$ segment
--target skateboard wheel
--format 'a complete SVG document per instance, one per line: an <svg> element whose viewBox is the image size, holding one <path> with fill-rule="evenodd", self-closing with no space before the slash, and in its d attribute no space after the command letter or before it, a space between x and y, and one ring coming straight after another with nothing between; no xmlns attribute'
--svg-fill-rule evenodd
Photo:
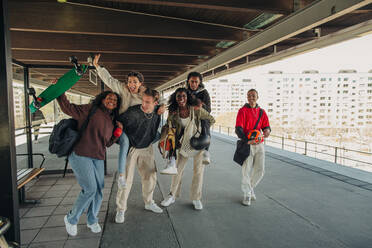
<svg viewBox="0 0 372 248"><path fill-rule="evenodd" d="M44 101L43 100L41 97L37 97L37 101L40 102Z"/></svg>
<svg viewBox="0 0 372 248"><path fill-rule="evenodd" d="M37 109L41 108L41 104L39 102L35 102L34 100L33 105L36 109Z"/></svg>

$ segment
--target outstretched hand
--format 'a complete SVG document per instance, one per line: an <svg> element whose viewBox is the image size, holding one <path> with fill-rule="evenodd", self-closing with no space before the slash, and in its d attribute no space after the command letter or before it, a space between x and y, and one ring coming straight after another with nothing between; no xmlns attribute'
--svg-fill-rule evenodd
<svg viewBox="0 0 372 248"><path fill-rule="evenodd" d="M117 121L116 120L116 125L121 129L123 129L123 124L121 122Z"/></svg>
<svg viewBox="0 0 372 248"><path fill-rule="evenodd" d="M158 108L157 114L160 115L164 114L165 110L166 112L166 108L165 104L161 104L163 105L160 105L159 110Z"/></svg>
<svg viewBox="0 0 372 248"><path fill-rule="evenodd" d="M263 135L265 138L269 137L270 133L270 129L266 129L263 131Z"/></svg>
<svg viewBox="0 0 372 248"><path fill-rule="evenodd" d="M93 61L93 66L94 64L95 68L98 68L99 66L98 62L100 58L101 54L96 54Z"/></svg>

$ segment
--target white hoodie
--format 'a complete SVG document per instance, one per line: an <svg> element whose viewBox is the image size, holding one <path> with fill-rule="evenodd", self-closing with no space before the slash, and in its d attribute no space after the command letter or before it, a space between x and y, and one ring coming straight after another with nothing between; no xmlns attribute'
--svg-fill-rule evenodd
<svg viewBox="0 0 372 248"><path fill-rule="evenodd" d="M134 94L130 92L126 84L121 82L118 80L112 77L108 71L105 68L98 66L97 71L98 75L105 84L107 86L114 92L119 94L121 97L121 105L119 110L119 114L121 114L126 111L129 107L142 103L142 94L140 93Z"/></svg>

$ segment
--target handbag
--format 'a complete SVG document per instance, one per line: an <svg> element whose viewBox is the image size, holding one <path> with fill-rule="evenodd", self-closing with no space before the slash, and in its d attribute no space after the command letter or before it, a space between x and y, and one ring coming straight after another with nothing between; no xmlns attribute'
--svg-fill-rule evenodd
<svg viewBox="0 0 372 248"><path fill-rule="evenodd" d="M237 142L236 146L236 150L234 154L233 161L237 163L242 166L244 162L248 157L250 154L250 145L246 142L240 139ZM260 110L258 119L253 129L256 129L258 125L261 118L263 112L261 108Z"/></svg>
<svg viewBox="0 0 372 248"><path fill-rule="evenodd" d="M196 150L202 150L206 148L210 145L210 141L211 139L209 135L208 136L206 128L205 126L201 126L201 130L200 132L198 127L198 129L194 136L190 139L190 146Z"/></svg>
<svg viewBox="0 0 372 248"><path fill-rule="evenodd" d="M176 144L175 146L176 138L176 128L172 127L172 125L170 121L169 120L168 125L165 125L162 127L160 139L158 145L159 151L163 158L169 158L172 156L176 156L175 149L176 151Z"/></svg>
<svg viewBox="0 0 372 248"><path fill-rule="evenodd" d="M90 110L88 115L79 131L78 128L78 121L72 118L68 119L64 119L54 126L51 134L49 140L49 153L55 154L59 157L68 156L72 153L74 147L80 139L89 122L90 119L96 111L98 107L95 104Z"/></svg>

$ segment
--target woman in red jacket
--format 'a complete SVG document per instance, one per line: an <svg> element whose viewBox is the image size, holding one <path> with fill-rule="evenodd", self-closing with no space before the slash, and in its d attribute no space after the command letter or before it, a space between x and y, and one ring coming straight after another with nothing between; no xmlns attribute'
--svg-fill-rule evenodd
<svg viewBox="0 0 372 248"><path fill-rule="evenodd" d="M255 200L256 196L254 192L254 189L263 177L264 173L265 152L263 142L263 137L267 138L270 134L271 130L266 112L258 106L257 102L258 96L258 92L254 89L252 89L247 92L247 97L248 103L243 106L239 111L237 115L235 131L238 137L244 142L250 144L250 152L248 157L244 161L242 168L242 176L241 187L244 194L242 204L247 206L251 204L251 200ZM261 132L259 139L248 139L249 134L253 129L258 130Z"/></svg>
<svg viewBox="0 0 372 248"><path fill-rule="evenodd" d="M74 147L73 151L68 158L70 164L78 182L82 189L71 210L64 218L66 229L69 235L73 236L77 235L77 225L80 217L84 210L87 209L87 226L95 233L101 232L101 228L98 222L98 215L102 201L104 184L104 163L106 147L110 146L118 139L113 134L115 125L122 129L122 124L118 122L115 123L121 100L119 95L110 91L105 91L97 96L91 104L77 105L69 102L64 94L57 98L60 107L63 112L77 120L79 129L81 128L89 113L92 109L96 109L94 113L90 118L89 122L80 139Z"/></svg>

